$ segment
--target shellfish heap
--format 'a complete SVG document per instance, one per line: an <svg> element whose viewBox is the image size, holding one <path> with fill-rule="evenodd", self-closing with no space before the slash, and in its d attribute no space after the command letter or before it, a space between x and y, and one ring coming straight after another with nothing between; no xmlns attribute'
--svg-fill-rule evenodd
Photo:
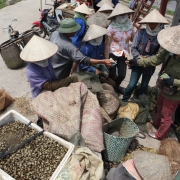
<svg viewBox="0 0 180 180"><path fill-rule="evenodd" d="M29 143L24 145L24 146L11 154L6 156L0 160L0 168L15 179L20 180L45 180L50 178L65 155L68 149L62 145L46 136L40 135ZM24 127L26 125L21 123L17 121L15 122L6 124L0 128L0 152L2 152L12 137L20 132ZM37 131L28 127L24 133L20 141L14 143L15 146L19 144L25 140L31 137L37 133Z"/></svg>

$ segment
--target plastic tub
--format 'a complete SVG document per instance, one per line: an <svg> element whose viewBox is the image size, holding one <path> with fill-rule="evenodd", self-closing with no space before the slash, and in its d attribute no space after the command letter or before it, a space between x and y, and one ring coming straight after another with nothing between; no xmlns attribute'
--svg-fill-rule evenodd
<svg viewBox="0 0 180 180"><path fill-rule="evenodd" d="M44 134L46 136L54 140L67 148L68 150L66 154L59 165L58 166L52 175L50 179L51 180L55 180L58 175L65 164L70 156L74 148L74 146L73 144L68 142L61 138L49 132L45 131ZM21 123L28 124L29 122L29 120L17 112L13 110L11 110L5 114L4 115L0 117L0 126L2 126L10 122L20 121ZM5 180L14 180L14 178L13 178L5 172L4 171L0 169L0 179ZM42 128L33 123L31 123L30 128L35 129L39 132L42 131Z"/></svg>

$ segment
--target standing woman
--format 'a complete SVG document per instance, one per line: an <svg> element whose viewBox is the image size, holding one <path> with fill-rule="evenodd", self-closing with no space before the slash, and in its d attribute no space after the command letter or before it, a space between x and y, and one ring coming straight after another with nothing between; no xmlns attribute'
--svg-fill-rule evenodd
<svg viewBox="0 0 180 180"><path fill-rule="evenodd" d="M107 37L106 38L106 51L110 51L109 57L116 61L117 61L118 77L116 75L116 66L113 67L109 69L110 77L112 79L116 82L116 86L118 92L122 94L124 93L124 89L119 86L124 79L126 75L126 72L127 66L125 62L130 53L129 46L129 41L133 39L134 34L133 25L129 18L129 14L133 13L134 11L130 9L126 6L120 3L118 3L108 18L108 19L112 19L112 21L108 28L109 32L107 35L109 36Z"/></svg>
<svg viewBox="0 0 180 180"><path fill-rule="evenodd" d="M160 46L157 39L157 35L162 28L163 23L164 24L168 24L168 21L155 9L151 12L144 18L138 23L142 24L146 24L146 29L144 28L139 30L135 36L131 47L131 52L134 60L135 59L136 60L140 58L144 58L155 55L158 51ZM155 70L155 66L144 67L132 66L131 68L132 70L129 84L125 90L122 101L128 101L131 96L136 85L141 75L142 75L141 85L139 90L139 94L137 95L146 94L148 87L149 82Z"/></svg>
<svg viewBox="0 0 180 180"><path fill-rule="evenodd" d="M86 5L87 4L83 4L74 9L74 18L77 24L79 24L81 27L76 33L74 37L72 39L72 43L77 47L75 48L80 48L81 43L86 31L87 26L86 23L86 15L88 15L92 14L92 13Z"/></svg>

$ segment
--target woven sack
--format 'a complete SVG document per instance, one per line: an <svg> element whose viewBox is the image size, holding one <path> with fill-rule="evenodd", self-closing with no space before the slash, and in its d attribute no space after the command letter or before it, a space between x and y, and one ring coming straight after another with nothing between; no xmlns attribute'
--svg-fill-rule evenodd
<svg viewBox="0 0 180 180"><path fill-rule="evenodd" d="M16 41L12 41L12 42L9 40L0 45L0 49L1 55L4 61L8 68L13 69L17 68L22 66L24 61L20 58L20 48L17 46Z"/></svg>
<svg viewBox="0 0 180 180"><path fill-rule="evenodd" d="M114 92L114 88L110 85L106 83L103 83L102 86L104 90L109 90Z"/></svg>
<svg viewBox="0 0 180 180"><path fill-rule="evenodd" d="M5 109L6 108L15 101L10 95L6 93L6 91L0 89L0 111Z"/></svg>
<svg viewBox="0 0 180 180"><path fill-rule="evenodd" d="M138 104L134 103L129 103L125 106L121 106L118 111L118 118L125 117L132 120L133 122L134 120L138 114L139 112L139 108Z"/></svg>
<svg viewBox="0 0 180 180"><path fill-rule="evenodd" d="M37 96L32 102L32 107L35 112L41 117L45 119L49 122L49 128L50 132L58 135L68 140L76 131L80 131L84 139L87 147L100 153L104 148L103 142L102 123L101 112L99 104L96 96L89 91L84 83L79 82L70 84L70 86L61 88L53 92L49 91L44 92Z"/></svg>
<svg viewBox="0 0 180 180"><path fill-rule="evenodd" d="M97 93L97 97L99 101L100 105L107 113L111 119L115 119L117 114L118 109L120 105L119 97L118 96L115 92L108 90L104 90L103 93Z"/></svg>
<svg viewBox="0 0 180 180"><path fill-rule="evenodd" d="M101 107L101 112L102 120L103 124L110 122L111 122L111 118L110 118L105 110Z"/></svg>

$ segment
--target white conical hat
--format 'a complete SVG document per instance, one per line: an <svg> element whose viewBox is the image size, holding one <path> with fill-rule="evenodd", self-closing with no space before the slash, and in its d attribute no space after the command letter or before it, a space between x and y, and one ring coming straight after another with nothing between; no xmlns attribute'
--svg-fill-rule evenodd
<svg viewBox="0 0 180 180"><path fill-rule="evenodd" d="M93 24L98 25L104 28L107 28L111 22L111 20L107 20L107 19L109 15L105 13L97 12L96 13L90 16L87 20L87 25L89 26Z"/></svg>
<svg viewBox="0 0 180 180"><path fill-rule="evenodd" d="M159 44L165 49L170 52L175 54L180 55L180 26L175 26L171 27L164 29L159 32L157 37L158 39Z"/></svg>
<svg viewBox="0 0 180 180"><path fill-rule="evenodd" d="M82 4L74 9L74 11L84 14L89 14L87 15L91 14L92 14L92 13L85 3Z"/></svg>
<svg viewBox="0 0 180 180"><path fill-rule="evenodd" d="M98 11L100 12L103 11L112 11L113 9L113 8L109 3L105 2Z"/></svg>
<svg viewBox="0 0 180 180"><path fill-rule="evenodd" d="M102 0L95 6L100 7L102 7L104 3L106 3L110 5L112 7L114 7L114 4L109 0Z"/></svg>
<svg viewBox="0 0 180 180"><path fill-rule="evenodd" d="M102 36L108 33L109 31L106 29L97 25L93 24L91 25L90 25L83 39L83 41L88 41Z"/></svg>
<svg viewBox="0 0 180 180"><path fill-rule="evenodd" d="M155 9L153 10L148 14L139 22L138 21L139 24L150 23L157 23L168 24L169 22L165 19L167 18L165 18L159 13L160 12Z"/></svg>
<svg viewBox="0 0 180 180"><path fill-rule="evenodd" d="M144 180L172 180L171 168L170 167L168 157L161 155L148 152L139 150L138 150L134 152L134 158L133 156L135 166L138 172L142 178Z"/></svg>
<svg viewBox="0 0 180 180"><path fill-rule="evenodd" d="M34 35L26 45L22 51L21 50L20 56L22 60L30 62L34 62L44 60L52 56L57 52L58 48L59 47L55 44L49 41L39 37L35 35Z"/></svg>
<svg viewBox="0 0 180 180"><path fill-rule="evenodd" d="M112 19L110 18L120 15L133 13L135 12L123 4L122 3L118 3L108 18L108 19Z"/></svg>

